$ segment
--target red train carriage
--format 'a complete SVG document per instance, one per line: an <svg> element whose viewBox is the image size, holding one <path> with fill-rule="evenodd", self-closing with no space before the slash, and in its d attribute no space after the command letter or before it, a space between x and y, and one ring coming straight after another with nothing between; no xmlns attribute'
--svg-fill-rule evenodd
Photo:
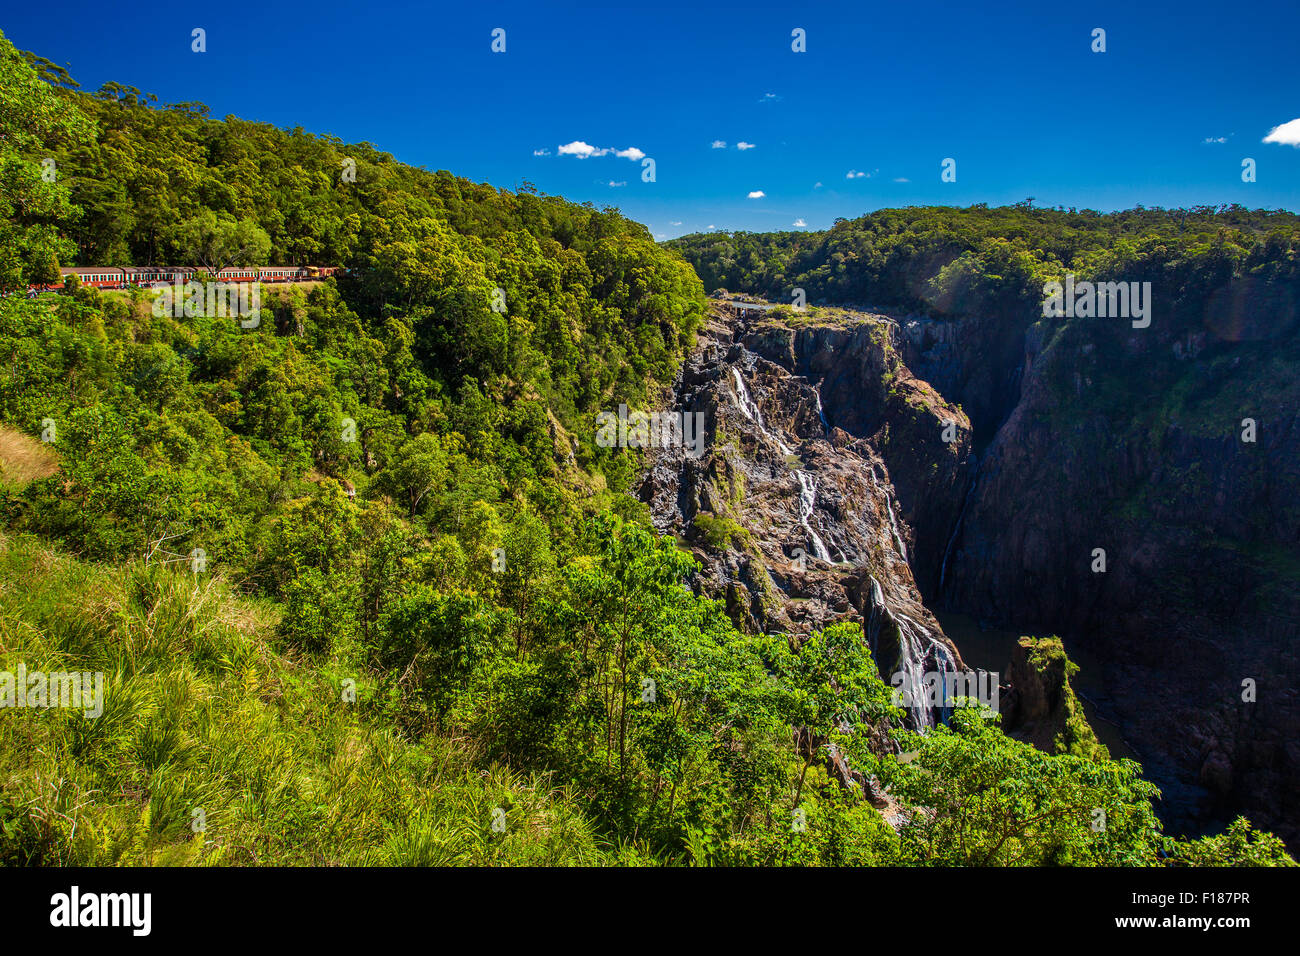
<svg viewBox="0 0 1300 956"><path fill-rule="evenodd" d="M126 282L127 269L115 267L74 267L60 269L63 278L73 273L79 278L81 285L99 288L122 288ZM62 288L62 283L58 285L46 286L42 288Z"/></svg>
<svg viewBox="0 0 1300 956"><path fill-rule="evenodd" d="M65 280L68 275L76 275L82 285L103 289L149 288L187 282L200 273L208 273L204 268L191 266L102 267L64 267L59 271ZM327 277L339 273L339 267L327 266L269 266L265 267L229 267L211 275L217 281L236 283L258 281L265 283L296 282ZM63 282L56 284L32 285L28 287L30 293L63 289Z"/></svg>
<svg viewBox="0 0 1300 956"><path fill-rule="evenodd" d="M279 266L260 268L259 273L263 282L280 282L299 281L305 272L305 267Z"/></svg>

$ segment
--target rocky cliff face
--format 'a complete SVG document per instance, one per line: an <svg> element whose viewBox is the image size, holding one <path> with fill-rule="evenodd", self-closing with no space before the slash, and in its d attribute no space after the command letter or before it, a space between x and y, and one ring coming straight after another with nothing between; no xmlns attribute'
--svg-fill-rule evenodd
<svg viewBox="0 0 1300 956"><path fill-rule="evenodd" d="M960 656L923 601L912 572L919 542L908 518L943 525L952 506L936 509L927 502L926 490L960 486L970 441L968 420L924 384L913 380L892 348L897 329L883 317L859 317L835 327L790 328L779 321L732 321L715 311L665 405L672 411L703 412L706 434L703 453L695 458L682 446L654 450L639 493L650 505L657 529L689 544L703 565L698 586L725 601L737 624L752 631L803 633L847 617L861 622L886 679L900 672L907 686L919 689L923 673L962 667ZM927 542L921 551L932 564L936 549ZM934 715L919 713L914 722L931 722Z"/></svg>
<svg viewBox="0 0 1300 956"><path fill-rule="evenodd" d="M1024 316L977 316L954 321L943 321L917 317L900 319L902 357L914 374L927 382L948 399L962 405L974 425L976 445L986 445L1019 402L1025 355L1024 338L1027 324Z"/></svg>
<svg viewBox="0 0 1300 956"><path fill-rule="evenodd" d="M989 389L981 406L995 411L1002 401L997 383L1023 377L1018 400L982 456L949 550L941 604L1029 633L1062 633L1087 648L1103 669L1083 678L1104 691L1112 711L1165 795L1165 816L1173 828L1193 832L1243 811L1296 846L1300 771L1300 699L1288 676L1297 673L1295 639L1300 619L1300 397L1294 309L1265 317L1235 302L1208 302L1197 322L1155 321L1145 330L1112 320L1037 323L1025 329L1020 356L1010 357L997 337L988 351L974 333L1000 324L968 321L941 333L915 328L907 346L914 362L961 388Z"/></svg>
<svg viewBox="0 0 1300 956"><path fill-rule="evenodd" d="M867 440L888 467L898 506L894 517L913 532L909 536L908 566L919 589L928 597L937 593L946 545L958 517L968 481L972 438L970 420L960 408L949 404L930 384L914 376L899 348L907 343L899 323L884 316L846 318L831 324L790 327L775 322L759 323L742 333L746 347L789 370L819 384L825 419L832 425Z"/></svg>
<svg viewBox="0 0 1300 956"><path fill-rule="evenodd" d="M1104 756L1105 752L1084 715L1082 706L1070 684L1077 667L1067 659L1061 639L1022 637L1012 650L1005 676L1009 690L1000 707L1003 730L1011 736L1025 741L1047 753L1067 753L1088 757Z"/></svg>

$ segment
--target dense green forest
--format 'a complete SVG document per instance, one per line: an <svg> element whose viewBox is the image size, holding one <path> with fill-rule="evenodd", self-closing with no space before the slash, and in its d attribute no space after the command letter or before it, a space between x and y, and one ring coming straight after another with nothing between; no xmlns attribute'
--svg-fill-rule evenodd
<svg viewBox="0 0 1300 956"><path fill-rule="evenodd" d="M839 220L825 232L723 233L696 234L666 243L682 252L711 291L719 287L789 301L794 288L803 288L809 302L850 303L865 307L919 312L936 317L1019 310L1031 317L1042 303L1044 284L1071 272L1086 280L1102 277L1161 283L1160 308L1167 317L1188 311L1233 277L1258 280L1252 291L1283 297L1291 313L1300 298L1300 216L1284 211L1251 210L1238 206L1177 209L1141 208L1111 213L1033 207L1028 201L1011 207L915 207L881 210L853 220ZM1259 305L1263 312L1281 303L1265 298Z"/></svg>
<svg viewBox="0 0 1300 956"><path fill-rule="evenodd" d="M594 413L623 403L646 408L675 374L705 313L704 284L744 284L760 260L700 280L687 262L616 212L411 168L370 147L229 118L214 121L198 103L162 107L120 85L84 94L63 71L0 41L0 288L16 292L0 301L0 666L105 672L105 713L7 709L0 717L0 862L9 864L294 863L1197 865L1290 863L1279 841L1240 820L1226 835L1191 842L1163 836L1138 765L1060 749L1051 755L1009 738L971 709L926 735L906 733L856 624L836 624L804 641L738 632L723 608L686 587L694 559L651 531L646 508L627 494L640 465L637 451L596 447ZM55 281L59 264L152 264L186 259L207 265L315 262L348 268L338 279L266 292L266 319L251 330L220 316L155 316L147 294L78 288L26 298L27 283ZM1002 210L969 222L951 210L953 237L934 244L933 262L973 241L986 278L995 254L1014 264L1028 254L1013 241L994 240ZM832 774L814 740L833 744L889 789L896 825ZM754 240L776 289L794 261Z"/></svg>

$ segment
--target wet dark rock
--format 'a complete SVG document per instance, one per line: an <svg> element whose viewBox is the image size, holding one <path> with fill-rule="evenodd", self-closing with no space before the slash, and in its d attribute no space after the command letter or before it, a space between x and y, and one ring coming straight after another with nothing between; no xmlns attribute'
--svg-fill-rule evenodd
<svg viewBox="0 0 1300 956"><path fill-rule="evenodd" d="M908 508L895 485L887 455L900 454L905 435L913 436L905 469L909 494L920 495L940 481L960 486L970 431L964 417L911 377L891 349L889 323L864 317L854 330L789 329L770 321L727 321L715 313L681 372L668 404L673 410L705 412L706 451L696 459L679 448L654 449L639 490L659 531L679 537L703 562L695 584L705 593L723 600L738 628L800 635L842 620L860 621L886 679L900 669L909 673L961 666L960 656L926 606L909 561L918 539L906 516L926 511L915 502ZM837 353L853 366L840 377L842 389L858 388L887 369L907 386L893 397L879 385L877 415L846 414L843 426L835 415L854 406L844 397L832 415L821 404L822 375L839 367L831 358ZM954 423L955 449L943 443L941 418Z"/></svg>

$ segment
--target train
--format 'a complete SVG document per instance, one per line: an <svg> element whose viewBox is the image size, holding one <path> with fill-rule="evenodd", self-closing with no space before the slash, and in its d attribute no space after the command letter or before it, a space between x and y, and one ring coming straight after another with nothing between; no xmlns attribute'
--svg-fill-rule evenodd
<svg viewBox="0 0 1300 956"><path fill-rule="evenodd" d="M232 266L216 272L201 267L189 266L133 266L119 267L89 266L85 267L64 267L60 269L61 279L59 284L32 285L27 288L32 293L62 289L68 275L77 275L81 285L104 289L152 288L188 282L201 272L216 281L273 283L309 281L334 275L346 270L333 266L284 266L250 267Z"/></svg>

